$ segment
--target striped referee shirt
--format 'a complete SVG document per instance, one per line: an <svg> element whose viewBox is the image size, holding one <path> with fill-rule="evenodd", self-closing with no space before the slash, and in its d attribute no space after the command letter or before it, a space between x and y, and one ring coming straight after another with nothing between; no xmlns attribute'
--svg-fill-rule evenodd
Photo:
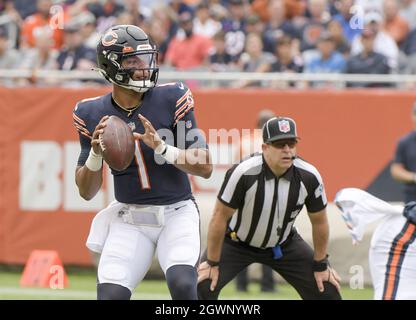
<svg viewBox="0 0 416 320"><path fill-rule="evenodd" d="M315 167L300 158L295 159L292 166L280 177L275 176L265 161L262 154L257 153L235 165L227 171L223 184L217 198L227 206L238 210L229 221L229 228L236 233L239 240L257 248L269 248L284 242L291 232L295 219L305 204L309 213L318 212L326 207L327 201L321 176Z"/></svg>

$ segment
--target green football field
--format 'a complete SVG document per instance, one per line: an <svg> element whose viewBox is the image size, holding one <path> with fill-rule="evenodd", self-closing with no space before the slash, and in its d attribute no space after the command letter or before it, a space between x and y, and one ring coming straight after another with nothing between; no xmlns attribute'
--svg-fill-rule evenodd
<svg viewBox="0 0 416 320"><path fill-rule="evenodd" d="M62 289L20 288L19 283L21 274L18 272L8 272L2 271L0 274L0 300L11 299L15 300L28 299L35 300L39 299L44 300L90 300L96 298L95 288L96 278L94 272L72 272L68 274L69 284L68 288ZM223 289L220 299L243 300L255 299L264 300L268 300L272 299L281 300L297 300L299 297L295 290L287 284L277 284L277 293L261 293L259 283L251 283L249 287L249 293L236 292L234 283L231 283ZM155 300L170 299L169 293L165 281L159 280L145 280L139 286L134 293L132 299L146 300L145 299ZM346 286L342 288L342 295L344 299L355 300L372 299L373 292L371 288L353 290Z"/></svg>

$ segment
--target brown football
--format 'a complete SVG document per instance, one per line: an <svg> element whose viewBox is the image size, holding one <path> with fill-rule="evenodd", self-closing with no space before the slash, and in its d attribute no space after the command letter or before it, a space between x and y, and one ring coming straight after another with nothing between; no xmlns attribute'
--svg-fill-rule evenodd
<svg viewBox="0 0 416 320"><path fill-rule="evenodd" d="M116 116L110 116L106 123L103 134L100 135L100 144L103 151L103 157L107 164L113 169L119 171L123 171L129 166L133 159L135 150L135 145L133 133L130 127L122 120Z"/></svg>

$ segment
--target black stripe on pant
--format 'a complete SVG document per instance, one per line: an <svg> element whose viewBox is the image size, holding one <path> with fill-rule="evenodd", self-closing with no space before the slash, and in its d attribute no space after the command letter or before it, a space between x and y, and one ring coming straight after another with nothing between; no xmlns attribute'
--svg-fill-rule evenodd
<svg viewBox="0 0 416 320"><path fill-rule="evenodd" d="M219 268L220 272L217 286L214 291L210 291L210 280L202 281L198 286L198 295L200 300L217 300L221 290L226 285L242 270L252 263L261 263L269 266L281 275L298 292L302 299L327 300L335 300L342 299L336 288L330 282L324 282L324 293L319 292L312 269L313 261L313 250L301 237L296 231L294 233L282 246L283 257L277 260L273 259L272 249L260 249L248 246L242 243L236 242L226 237L223 245ZM206 261L206 250L202 256L202 261Z"/></svg>

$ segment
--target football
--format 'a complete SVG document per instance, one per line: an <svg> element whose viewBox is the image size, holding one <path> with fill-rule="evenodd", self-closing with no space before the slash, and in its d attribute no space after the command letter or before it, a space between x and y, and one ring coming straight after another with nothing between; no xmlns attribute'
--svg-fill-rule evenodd
<svg viewBox="0 0 416 320"><path fill-rule="evenodd" d="M106 123L103 134L101 134L99 138L101 147L103 152L103 157L107 164L113 169L119 171L125 170L130 164L133 159L135 150L135 145L133 133L130 127L122 120L116 116L110 116Z"/></svg>

